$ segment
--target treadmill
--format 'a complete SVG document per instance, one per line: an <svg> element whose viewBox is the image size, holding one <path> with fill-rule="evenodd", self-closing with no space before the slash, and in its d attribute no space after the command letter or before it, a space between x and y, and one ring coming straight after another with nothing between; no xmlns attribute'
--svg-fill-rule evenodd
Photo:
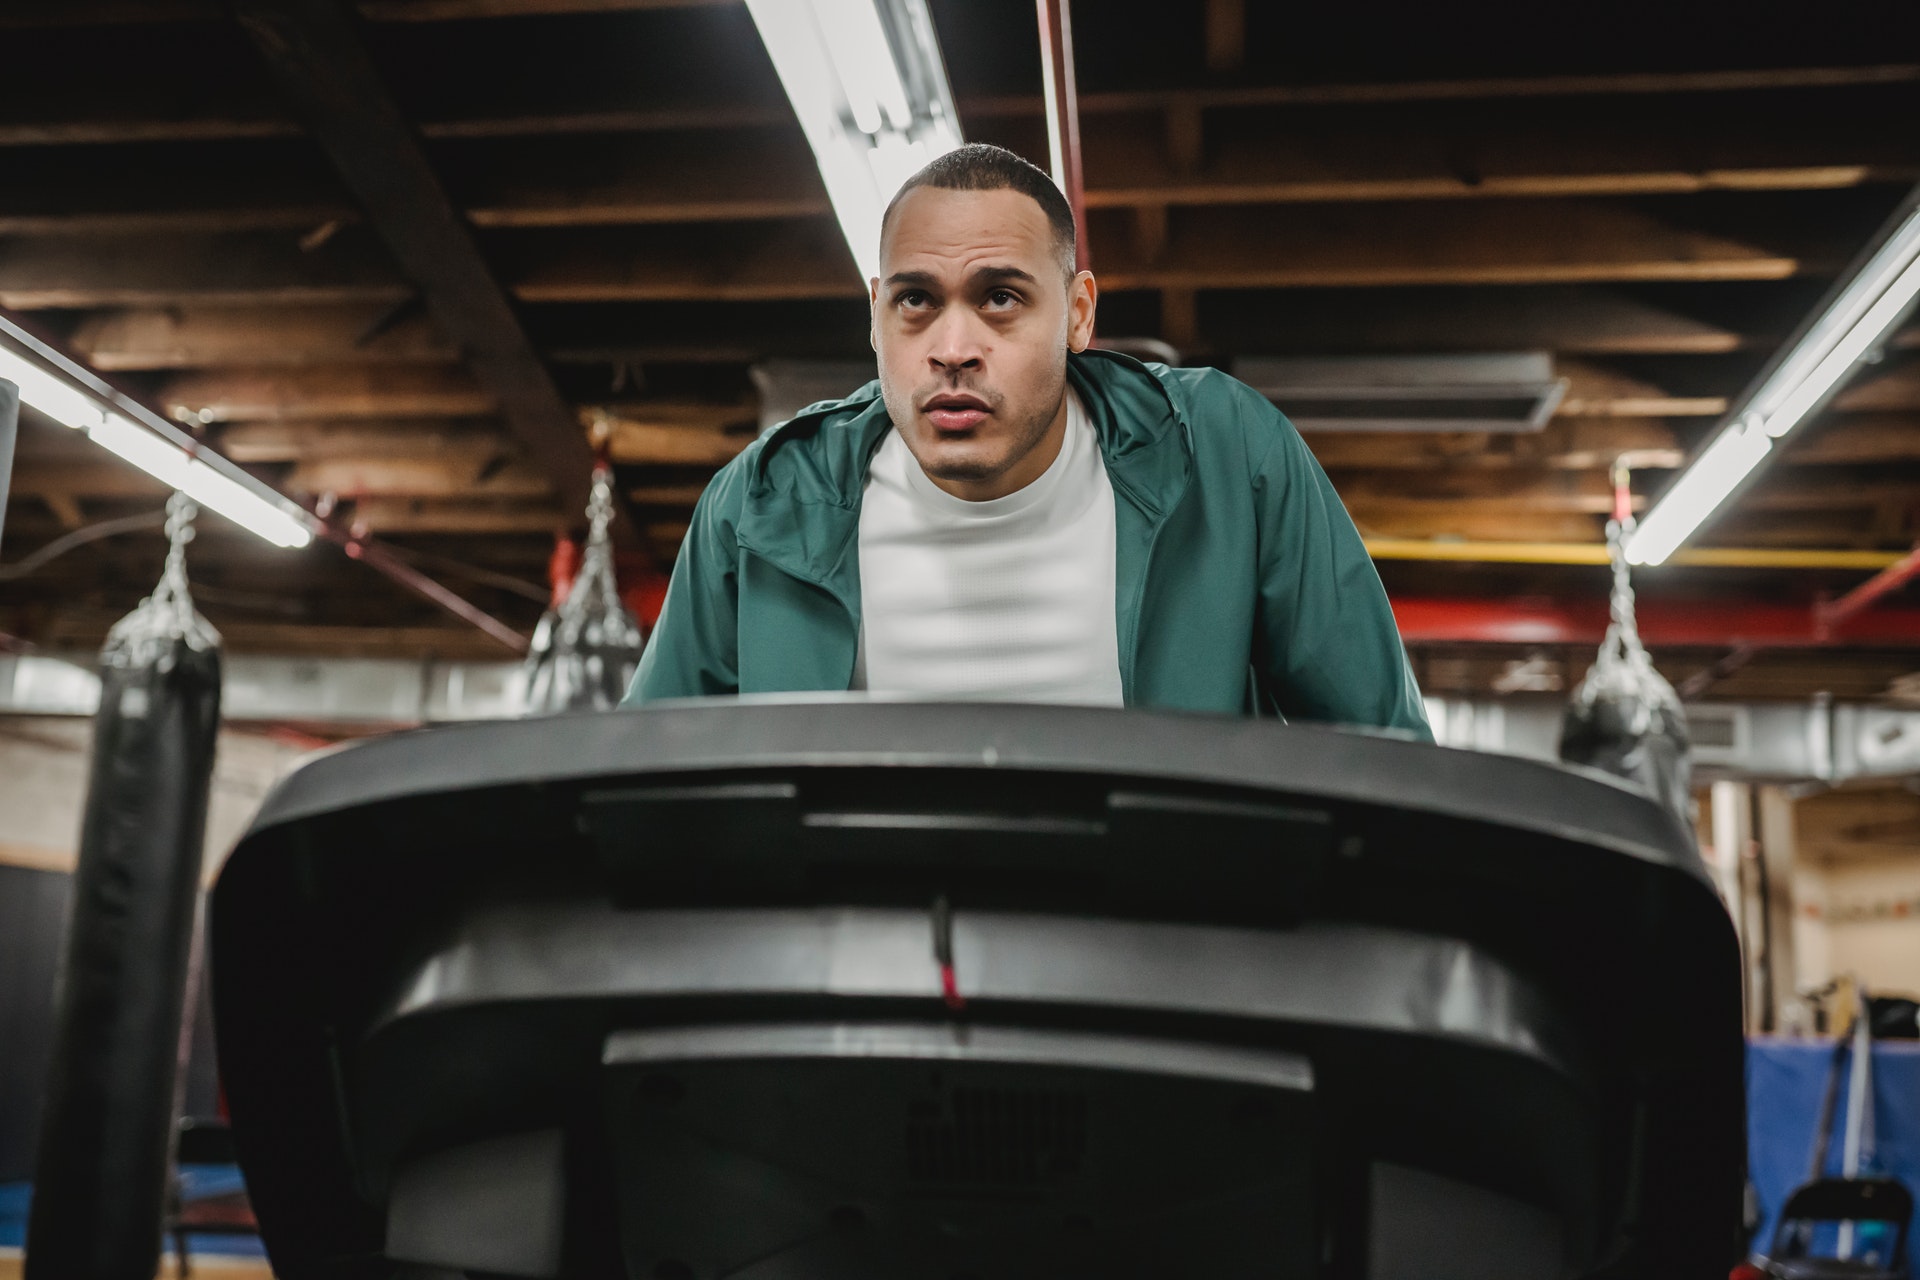
<svg viewBox="0 0 1920 1280"><path fill-rule="evenodd" d="M212 898L212 976L221 1067L238 1154L276 1276L289 1280L510 1276L669 1280L1080 1280L1719 1278L1739 1256L1744 1165L1743 1050L1737 941L1686 829L1636 790L1594 773L1350 731L1190 714L810 699L692 701L629 712L442 727L370 741L316 759L280 784L224 868Z"/></svg>

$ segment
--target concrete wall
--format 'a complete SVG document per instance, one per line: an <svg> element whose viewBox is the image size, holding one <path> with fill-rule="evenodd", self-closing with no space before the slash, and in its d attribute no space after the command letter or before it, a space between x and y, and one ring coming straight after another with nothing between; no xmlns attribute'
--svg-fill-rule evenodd
<svg viewBox="0 0 1920 1280"><path fill-rule="evenodd" d="M1856 974L1871 991L1920 995L1920 859L1909 861L1872 861L1830 864L1806 876L1817 899L1802 899L1802 918L1810 935L1824 936L1824 965L1803 964L1802 971L1812 986L1844 972ZM1817 906L1819 919L1809 918L1807 905Z"/></svg>
<svg viewBox="0 0 1920 1280"><path fill-rule="evenodd" d="M73 867L86 791L93 721L80 718L0 717L0 864L68 871ZM307 742L227 729L220 734L209 811L206 850L209 878L236 842L271 786L313 749Z"/></svg>

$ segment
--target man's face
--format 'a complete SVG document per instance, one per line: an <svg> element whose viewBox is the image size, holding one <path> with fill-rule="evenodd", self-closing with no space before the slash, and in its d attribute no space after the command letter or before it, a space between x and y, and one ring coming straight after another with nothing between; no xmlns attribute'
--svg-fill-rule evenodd
<svg viewBox="0 0 1920 1280"><path fill-rule="evenodd" d="M1014 190L967 191L919 187L902 197L882 239L880 277L872 283L872 328L885 404L896 428L925 473L946 491L975 502L1012 493L1038 477L1057 456L1064 429L1066 352L1084 350L1093 330L1095 287L1090 273L1067 278L1047 216L1035 200Z"/></svg>

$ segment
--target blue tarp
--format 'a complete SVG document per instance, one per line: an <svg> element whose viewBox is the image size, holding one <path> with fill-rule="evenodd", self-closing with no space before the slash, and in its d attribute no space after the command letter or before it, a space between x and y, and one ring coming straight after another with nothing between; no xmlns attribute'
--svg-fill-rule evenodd
<svg viewBox="0 0 1920 1280"><path fill-rule="evenodd" d="M1778 1211L1792 1191L1807 1180L1823 1092L1833 1049L1831 1041L1756 1038L1748 1044L1747 1065L1749 1171L1764 1218L1755 1240L1756 1251L1764 1252L1772 1235ZM1872 1173L1896 1177L1920 1195L1920 1041L1878 1041L1873 1049L1875 1137ZM1835 1133L1829 1148L1827 1173L1838 1176L1841 1166L1849 1085L1844 1073L1836 1109ZM1920 1276L1920 1240L1909 1237L1910 1268Z"/></svg>
<svg viewBox="0 0 1920 1280"><path fill-rule="evenodd" d="M189 1201L244 1190L244 1182L237 1165L180 1165L182 1195ZM31 1185L24 1182L0 1183L0 1249L18 1249L23 1245L31 1199ZM256 1236L188 1233L188 1247L193 1254L251 1257L265 1257L265 1250ZM170 1250L174 1242L169 1237L165 1246Z"/></svg>

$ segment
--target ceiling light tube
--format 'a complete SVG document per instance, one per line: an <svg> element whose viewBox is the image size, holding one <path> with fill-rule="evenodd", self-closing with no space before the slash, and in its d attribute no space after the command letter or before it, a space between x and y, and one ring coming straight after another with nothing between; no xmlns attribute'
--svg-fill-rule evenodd
<svg viewBox="0 0 1920 1280"><path fill-rule="evenodd" d="M1639 565L1659 565L1692 536L1772 453L1772 442L1785 436L1818 410L1912 309L1920 295L1920 188L1916 188L1858 261L1735 406L1718 435L1659 500L1630 537L1625 548L1629 562Z"/></svg>
<svg viewBox="0 0 1920 1280"><path fill-rule="evenodd" d="M59 423L84 433L96 444L267 541L289 549L307 546L313 538L313 516L223 458L205 449L156 414L112 389L91 372L0 316L0 377L19 385L21 402Z"/></svg>
<svg viewBox="0 0 1920 1280"><path fill-rule="evenodd" d="M748 8L810 146L845 239L864 280L877 276L880 221L886 205L906 178L934 158L961 145L959 127L926 0L747 0Z"/></svg>
<svg viewBox="0 0 1920 1280"><path fill-rule="evenodd" d="M1713 512L1770 453L1774 443L1758 417L1751 417L1725 427L1637 526L1624 551L1629 562L1636 565L1656 565L1664 562L1694 531L1706 514Z"/></svg>

